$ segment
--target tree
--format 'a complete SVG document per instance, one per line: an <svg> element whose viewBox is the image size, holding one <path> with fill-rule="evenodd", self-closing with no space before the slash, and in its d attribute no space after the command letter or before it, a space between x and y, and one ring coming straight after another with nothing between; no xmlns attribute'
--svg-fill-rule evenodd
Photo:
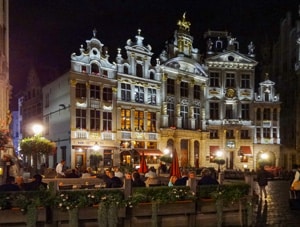
<svg viewBox="0 0 300 227"><path fill-rule="evenodd" d="M21 151L20 151L22 154L32 158L33 162L32 169L34 174L35 173L37 172L37 167L38 159L43 155L48 155L52 153L54 151L55 147L55 143L54 143L47 139L43 137L39 136L35 136L31 137L22 139L20 145Z"/></svg>

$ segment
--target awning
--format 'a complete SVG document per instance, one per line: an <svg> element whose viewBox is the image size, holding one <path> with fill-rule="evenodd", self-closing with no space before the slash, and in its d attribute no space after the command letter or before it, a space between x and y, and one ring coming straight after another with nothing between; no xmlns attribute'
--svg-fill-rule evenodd
<svg viewBox="0 0 300 227"><path fill-rule="evenodd" d="M210 155L215 155L217 152L218 150L219 152L220 148L219 146L210 146Z"/></svg>
<svg viewBox="0 0 300 227"><path fill-rule="evenodd" d="M145 156L161 156L163 155L162 151L161 151L157 149L148 149L138 148L133 149L140 153L141 156L144 153Z"/></svg>
<svg viewBox="0 0 300 227"><path fill-rule="evenodd" d="M240 149L240 154L245 155L252 155L251 148L250 146L241 146Z"/></svg>

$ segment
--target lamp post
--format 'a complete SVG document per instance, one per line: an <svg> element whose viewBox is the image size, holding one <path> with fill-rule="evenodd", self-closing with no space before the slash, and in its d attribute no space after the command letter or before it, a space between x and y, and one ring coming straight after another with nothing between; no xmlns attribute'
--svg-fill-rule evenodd
<svg viewBox="0 0 300 227"><path fill-rule="evenodd" d="M216 153L216 157L217 157L215 161L218 165L218 173L220 173L220 165L224 164L224 160L222 159L223 153L222 151L217 151Z"/></svg>

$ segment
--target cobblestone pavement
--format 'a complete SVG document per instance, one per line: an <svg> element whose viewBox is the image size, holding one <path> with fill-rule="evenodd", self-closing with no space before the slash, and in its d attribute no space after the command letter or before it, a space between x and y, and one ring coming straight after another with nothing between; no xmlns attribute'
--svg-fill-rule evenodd
<svg viewBox="0 0 300 227"><path fill-rule="evenodd" d="M300 210L294 210L290 209L289 202L289 181L281 180L274 180L268 182L267 191L267 199L259 200L258 204L255 207L255 226L258 227L300 227ZM255 191L259 196L259 189L256 181L255 183Z"/></svg>

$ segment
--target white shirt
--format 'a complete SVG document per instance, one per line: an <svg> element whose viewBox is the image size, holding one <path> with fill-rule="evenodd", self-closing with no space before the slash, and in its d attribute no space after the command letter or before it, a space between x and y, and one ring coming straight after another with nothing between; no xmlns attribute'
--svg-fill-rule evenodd
<svg viewBox="0 0 300 227"><path fill-rule="evenodd" d="M56 173L61 175L65 176L64 172L63 171L63 164L62 163L58 163L56 167Z"/></svg>

